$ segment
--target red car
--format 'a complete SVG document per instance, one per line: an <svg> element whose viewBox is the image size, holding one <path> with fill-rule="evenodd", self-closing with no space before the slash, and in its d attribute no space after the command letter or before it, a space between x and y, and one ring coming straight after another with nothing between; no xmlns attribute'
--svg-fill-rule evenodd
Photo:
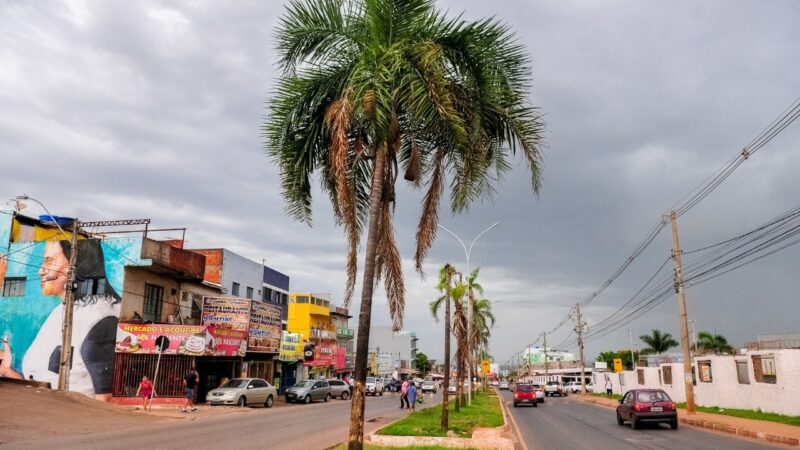
<svg viewBox="0 0 800 450"><path fill-rule="evenodd" d="M538 402L536 396L535 390L531 384L517 384L514 391L513 404L515 408L520 404L525 403L530 404L537 408Z"/></svg>
<svg viewBox="0 0 800 450"><path fill-rule="evenodd" d="M657 389L635 389L627 392L620 401L616 411L616 417L619 425L623 425L625 421L628 421L633 429L637 429L642 423L668 423L674 431L678 427L678 419L675 404L663 390Z"/></svg>

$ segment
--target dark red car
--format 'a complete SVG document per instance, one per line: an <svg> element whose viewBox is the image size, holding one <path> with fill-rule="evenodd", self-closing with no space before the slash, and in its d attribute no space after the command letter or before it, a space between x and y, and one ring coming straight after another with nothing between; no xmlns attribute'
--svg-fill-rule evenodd
<svg viewBox="0 0 800 450"><path fill-rule="evenodd" d="M616 411L617 423L622 426L627 420L633 429L637 429L642 423L668 423L674 431L678 426L678 419L675 404L663 390L657 389L635 389L627 392L620 401Z"/></svg>
<svg viewBox="0 0 800 450"><path fill-rule="evenodd" d="M520 404L526 403L536 407L538 406L538 402L536 397L536 393L534 387L530 384L517 384L514 391L513 404L515 408Z"/></svg>

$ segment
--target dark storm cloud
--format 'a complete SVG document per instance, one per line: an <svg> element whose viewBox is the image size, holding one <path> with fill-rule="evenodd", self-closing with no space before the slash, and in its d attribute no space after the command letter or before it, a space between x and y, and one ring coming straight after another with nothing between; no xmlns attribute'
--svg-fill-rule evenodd
<svg viewBox="0 0 800 450"><path fill-rule="evenodd" d="M441 223L468 239L496 220L503 222L474 246L471 265L480 267L487 298L499 300L492 349L501 361L559 321L573 304L586 298L628 255L664 211L740 149L800 93L797 75L800 34L795 24L800 8L796 2L554 2L470 2L443 2L442 7L472 18L494 15L510 24L531 53L534 73L532 101L543 110L548 127L543 190L539 198L532 197L523 162L518 160L493 201L475 205L467 215L453 217L443 210ZM328 199L316 192L313 229L291 221L284 213L276 171L261 149L260 127L276 75L273 30L282 9L276 2L96 2L0 4L0 137L3 159L0 191L8 197L27 192L60 213L89 218L151 217L158 226L188 226L188 246L224 246L290 274L294 289L329 292L339 300L344 286L344 241L333 223ZM796 169L800 164L797 125L741 167L716 193L680 220L684 248L694 248L744 232L797 203ZM738 345L760 333L795 331L800 308L795 300L795 248L688 291L689 310L703 330L717 330ZM413 272L410 260L405 260L407 292L406 328L418 331L422 351L440 358L441 333L428 312L437 268L447 260L463 268L463 252L452 237L440 232L427 263L425 280ZM584 311L591 327L624 303L669 254L670 239L665 231L632 268ZM627 346L629 327L636 336L656 326L677 335L676 302L672 297L645 317L587 345L590 359L600 350ZM403 257L411 258L421 192L402 188L397 213L397 237ZM390 324L383 294L379 288L373 324ZM548 343L560 343L568 334L565 326Z"/></svg>

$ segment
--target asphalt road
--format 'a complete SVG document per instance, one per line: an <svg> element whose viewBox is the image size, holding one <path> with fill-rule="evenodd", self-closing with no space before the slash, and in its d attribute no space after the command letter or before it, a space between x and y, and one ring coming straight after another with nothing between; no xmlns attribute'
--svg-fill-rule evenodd
<svg viewBox="0 0 800 450"><path fill-rule="evenodd" d="M662 449L695 449L699 450L718 449L732 450L775 449L775 447L765 445L749 440L734 438L681 425L678 430L672 430L666 425L648 425L646 429L632 430L629 425L619 426L616 421L614 410L566 398L550 397L536 408L528 406L513 407L511 392L503 391L503 397L525 443L529 450L560 449L578 450L583 449L611 449L615 450Z"/></svg>
<svg viewBox="0 0 800 450"><path fill-rule="evenodd" d="M112 431L99 430L90 434L37 440L4 445L1 449L40 449L44 450L65 449L166 449L217 450L229 448L244 449L292 449L315 450L330 447L347 440L351 402L334 399L327 403L315 403L308 405L295 404L268 409L264 408L255 408L243 414L217 415L197 420L126 429L124 423L120 423L120 429ZM388 392L382 397L366 397L366 431L371 431L408 413L399 409L399 394L393 396ZM441 394L425 394L426 407L441 402Z"/></svg>

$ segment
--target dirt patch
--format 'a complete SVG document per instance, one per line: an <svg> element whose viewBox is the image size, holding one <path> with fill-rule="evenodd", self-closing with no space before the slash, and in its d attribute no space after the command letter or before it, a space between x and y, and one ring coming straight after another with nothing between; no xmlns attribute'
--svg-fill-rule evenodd
<svg viewBox="0 0 800 450"><path fill-rule="evenodd" d="M45 437L90 433L111 430L116 428L145 426L177 420L171 418L156 416L133 411L128 408L92 399L84 395L16 384L0 382L0 403L3 407L2 427L0 427L0 443L29 440Z"/></svg>

